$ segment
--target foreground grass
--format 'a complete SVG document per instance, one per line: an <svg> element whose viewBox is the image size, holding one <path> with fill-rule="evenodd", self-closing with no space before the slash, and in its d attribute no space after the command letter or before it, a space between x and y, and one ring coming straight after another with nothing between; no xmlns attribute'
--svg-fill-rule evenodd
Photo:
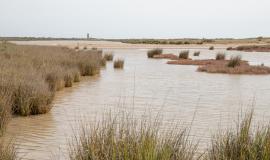
<svg viewBox="0 0 270 160"><path fill-rule="evenodd" d="M99 160L103 159L112 160L185 160L190 160L194 159L197 146L188 141L187 130L176 128L165 131L160 129L160 122L156 121L146 120L145 118L139 119L134 119L134 117L130 117L125 114L114 117L109 116L100 122L90 125L82 125L79 136L75 136L70 146L70 160L88 160L95 159Z"/></svg>
<svg viewBox="0 0 270 160"><path fill-rule="evenodd" d="M55 93L65 87L71 87L76 82L80 82L80 76L91 76L99 73L102 56L102 52L97 50L81 51L77 51L62 47L36 46L23 46L11 44L3 41L0 45L0 59L1 57L0 66L1 67L0 74L0 120L0 134L4 131L6 125L11 114L15 114L24 116L47 113L51 108L51 103Z"/></svg>
<svg viewBox="0 0 270 160"><path fill-rule="evenodd" d="M157 120L152 121L144 118L136 119L125 114L116 116L115 117L109 116L101 121L93 124L82 124L78 135L74 137L70 144L69 156L71 160L89 160L93 159L122 160L191 160L195 159L212 160L269 160L270 156L270 126L254 126L254 129L251 127L253 112L250 112L241 120L236 123L236 129L230 129L222 130L212 137L210 145L206 147L202 154L197 153L197 149L198 143L192 143L189 139L189 132L187 129L176 127L172 124L166 125L166 129L161 130L160 125L162 124Z"/></svg>
<svg viewBox="0 0 270 160"><path fill-rule="evenodd" d="M270 160L270 125L264 126L259 126L253 131L251 126L253 113L249 113L241 122L237 123L236 128L231 130L228 130L222 133L218 134L212 138L212 143L207 152L206 159L213 160Z"/></svg>

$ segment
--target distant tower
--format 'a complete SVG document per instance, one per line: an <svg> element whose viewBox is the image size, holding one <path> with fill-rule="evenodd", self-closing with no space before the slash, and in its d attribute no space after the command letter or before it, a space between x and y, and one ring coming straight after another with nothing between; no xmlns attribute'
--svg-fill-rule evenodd
<svg viewBox="0 0 270 160"><path fill-rule="evenodd" d="M90 36L88 32L87 35L87 39L90 39Z"/></svg>

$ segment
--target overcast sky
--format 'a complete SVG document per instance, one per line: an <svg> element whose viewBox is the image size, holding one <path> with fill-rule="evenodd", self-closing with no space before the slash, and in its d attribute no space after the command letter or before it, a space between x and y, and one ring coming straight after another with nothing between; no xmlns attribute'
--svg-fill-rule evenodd
<svg viewBox="0 0 270 160"><path fill-rule="evenodd" d="M85 37L86 33L90 33L91 37L102 38L193 38L219 38L232 37L236 38L264 36L270 36L270 0L0 0L0 36L24 36L57 37Z"/></svg>

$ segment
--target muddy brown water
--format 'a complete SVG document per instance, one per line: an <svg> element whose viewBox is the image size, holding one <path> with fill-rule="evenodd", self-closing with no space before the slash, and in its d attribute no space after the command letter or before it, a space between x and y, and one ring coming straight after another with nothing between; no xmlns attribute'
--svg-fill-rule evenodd
<svg viewBox="0 0 270 160"><path fill-rule="evenodd" d="M125 59L125 65L124 70L115 70L112 66L112 61L108 63L99 76L87 78L73 87L65 89L57 93L54 101L52 110L48 114L36 116L13 118L8 127L6 137L11 138L15 141L17 152L22 159L40 160L55 159L68 159L68 142L74 133L75 128L79 121L85 120L85 117L92 119L102 116L105 111L132 108L136 114L142 114L146 112L155 113L162 113L163 120L168 122L177 120L189 125L192 121L191 135L200 140L200 146L207 146L210 138L219 128L225 128L233 125L239 113L254 108L257 122L268 122L270 118L270 76L261 76L212 74L196 72L196 66L189 66L167 65L165 60L148 59L146 56L146 49L120 49L118 50L113 50L116 59L120 57ZM233 54L241 54L244 59L250 61L251 64L263 64L270 66L270 53L248 53L232 51L227 53L227 57ZM201 56L192 58L199 59L214 58L217 50L213 51L206 50L201 49ZM179 49L164 50L167 53L178 53Z"/></svg>

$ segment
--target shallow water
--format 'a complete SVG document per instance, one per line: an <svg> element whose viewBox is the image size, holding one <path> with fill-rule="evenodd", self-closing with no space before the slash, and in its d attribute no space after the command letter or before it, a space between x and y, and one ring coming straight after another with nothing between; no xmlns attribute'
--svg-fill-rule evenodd
<svg viewBox="0 0 270 160"><path fill-rule="evenodd" d="M108 63L106 68L102 70L101 75L84 79L81 83L76 84L74 87L65 89L57 93L50 113L43 115L28 117L21 117L13 118L8 128L6 136L14 139L20 157L24 159L68 159L67 151L69 139L76 130L76 125L87 118L94 119L103 115L106 111L123 109L126 110L133 109L135 114L152 113L162 113L164 122L179 120L188 126L192 123L192 127L191 134L201 142L201 146L206 146L212 134L216 132L218 128L223 128L230 127L237 119L238 113L243 112L254 107L256 120L266 122L270 119L270 76L230 75L201 73L196 71L196 66L167 65L165 60L146 59L146 50L143 49L123 50L113 50L116 58L125 58L125 66L124 70L115 70L112 66L112 61ZM241 54L244 59L250 61L251 64L264 64L270 66L270 53L248 53L231 51L233 52L227 52L227 56L234 54ZM200 57L192 57L197 59L214 58L217 51L210 51L205 49L201 51ZM164 50L167 53L179 53L177 49Z"/></svg>

